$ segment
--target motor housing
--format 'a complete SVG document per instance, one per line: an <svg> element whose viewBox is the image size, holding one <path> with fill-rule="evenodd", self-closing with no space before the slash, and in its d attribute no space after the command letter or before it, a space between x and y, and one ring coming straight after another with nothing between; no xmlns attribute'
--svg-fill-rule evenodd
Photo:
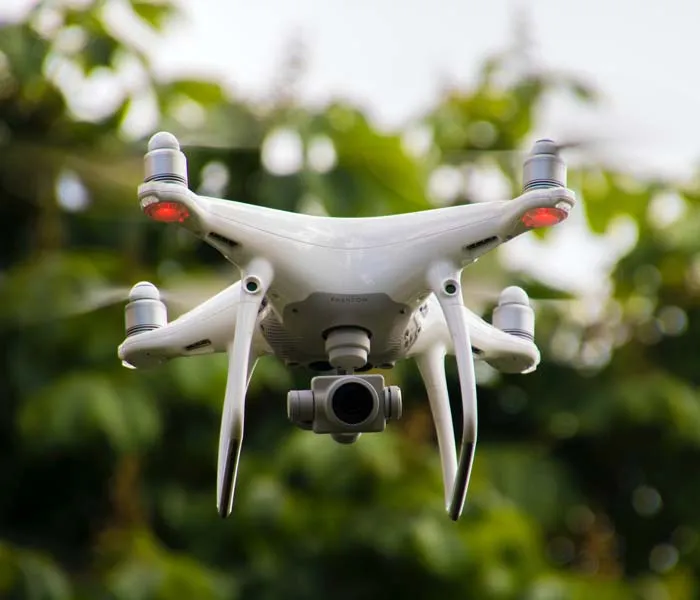
<svg viewBox="0 0 700 600"><path fill-rule="evenodd" d="M167 325L167 306L161 301L160 293L156 286L149 282L144 281L136 284L131 290L129 296L129 302L125 308L125 320L126 338L134 335L162 327Z"/></svg>

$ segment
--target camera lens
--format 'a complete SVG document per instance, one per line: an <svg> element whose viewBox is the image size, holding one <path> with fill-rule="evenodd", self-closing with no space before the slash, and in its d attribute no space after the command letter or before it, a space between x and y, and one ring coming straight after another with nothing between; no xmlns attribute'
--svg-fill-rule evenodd
<svg viewBox="0 0 700 600"><path fill-rule="evenodd" d="M334 391L331 405L336 417L341 421L349 425L357 425L365 421L371 416L375 406L375 399L372 390L367 386L360 383L351 381L341 385Z"/></svg>

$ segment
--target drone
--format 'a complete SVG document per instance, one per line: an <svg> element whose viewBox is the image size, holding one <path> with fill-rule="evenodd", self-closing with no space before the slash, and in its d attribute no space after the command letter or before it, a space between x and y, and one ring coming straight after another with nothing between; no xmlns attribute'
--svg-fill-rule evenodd
<svg viewBox="0 0 700 600"><path fill-rule="evenodd" d="M435 427L443 479L446 511L454 522L463 513L477 442L477 407L475 361L483 361L502 373L525 374L536 370L541 356L534 339L535 317L527 292L514 285L501 290L490 324L464 305L461 277L463 269L503 243L534 229L554 226L565 220L576 203L575 193L566 187L566 166L554 141L537 140L524 162L522 195L508 200L468 204L379 217L337 218L288 212L194 193L188 188L187 160L175 135L161 131L151 137L145 157L145 179L138 189L139 208L152 220L185 228L220 252L239 271L241 279L171 322L159 290L150 282L139 282L131 289L125 311L126 338L117 349L123 366L134 369L152 368L179 357L226 352L228 363L218 450L216 506L221 518L231 515L244 433L245 400L248 386L259 358L274 355L289 367L304 366L315 373L307 390L287 391L287 417L294 425L346 445L356 442L362 433L378 433L403 415L401 388L387 384L379 372L407 359L414 360L424 383ZM462 408L462 433L458 454L450 405L444 359L450 354L456 359Z"/></svg>

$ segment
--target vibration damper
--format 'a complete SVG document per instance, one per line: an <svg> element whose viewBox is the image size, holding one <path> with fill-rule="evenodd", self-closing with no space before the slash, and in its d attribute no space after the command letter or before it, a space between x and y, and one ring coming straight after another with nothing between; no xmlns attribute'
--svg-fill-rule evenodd
<svg viewBox="0 0 700 600"><path fill-rule="evenodd" d="M328 353L329 361L334 368L349 372L359 369L366 365L370 349L370 340L368 332L363 329L355 327L340 327L330 331L326 339L325 348Z"/></svg>

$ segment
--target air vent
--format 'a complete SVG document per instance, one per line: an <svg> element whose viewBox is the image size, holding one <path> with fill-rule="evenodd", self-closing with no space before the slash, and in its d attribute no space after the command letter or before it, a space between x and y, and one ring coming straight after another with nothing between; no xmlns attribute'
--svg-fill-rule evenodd
<svg viewBox="0 0 700 600"><path fill-rule="evenodd" d="M504 332L517 337L530 341L534 341L534 335L526 331L519 329L503 329Z"/></svg>
<svg viewBox="0 0 700 600"><path fill-rule="evenodd" d="M189 345L185 347L185 350L189 352L203 348L211 345L211 341L208 339L205 339L198 341Z"/></svg>
<svg viewBox="0 0 700 600"><path fill-rule="evenodd" d="M240 244L226 237L215 232L208 233L209 238L214 241L231 248L237 247Z"/></svg>
<svg viewBox="0 0 700 600"><path fill-rule="evenodd" d="M484 247L492 244L498 241L497 236L492 236L478 241L473 243L466 246L465 249L469 251L473 251Z"/></svg>

